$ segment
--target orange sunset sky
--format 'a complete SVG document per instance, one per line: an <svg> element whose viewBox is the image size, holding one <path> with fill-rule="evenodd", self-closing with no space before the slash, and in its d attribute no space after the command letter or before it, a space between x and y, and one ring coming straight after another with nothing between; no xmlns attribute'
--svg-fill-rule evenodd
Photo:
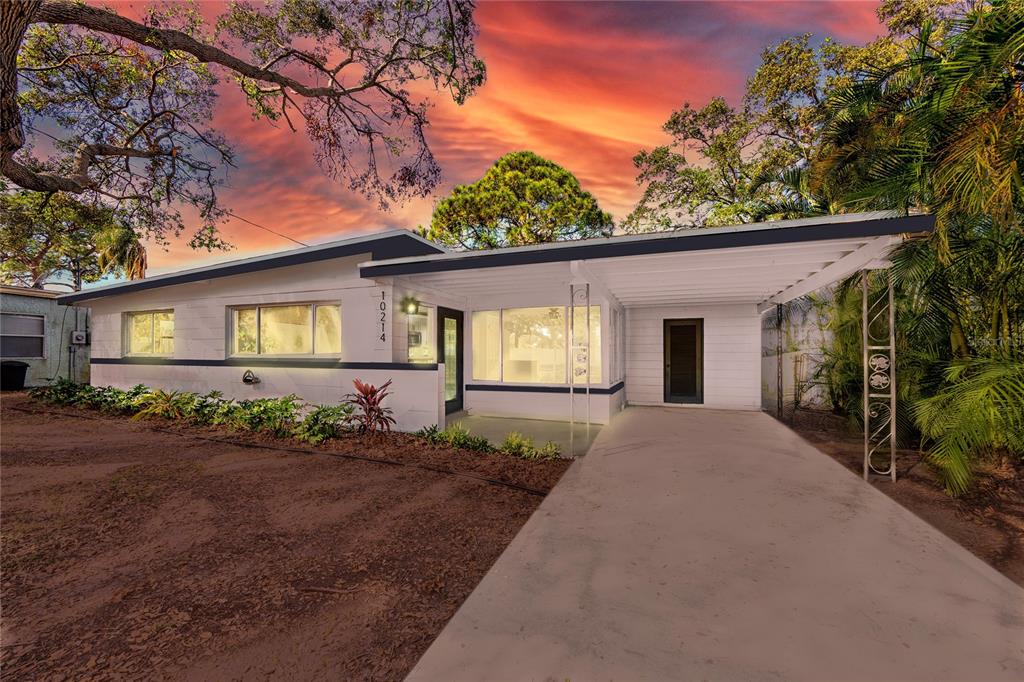
<svg viewBox="0 0 1024 682"><path fill-rule="evenodd" d="M262 121L254 121L232 82L225 78L214 124L227 134L236 151L238 164L221 194L231 211L311 244L390 227L413 227L429 223L433 204L456 184L475 181L500 154L527 148L568 168L617 220L627 215L639 195L631 158L640 149L665 142L661 126L672 111L687 101L699 106L719 94L738 104L745 81L757 66L764 45L809 31L818 41L828 36L847 42L866 42L880 33L875 2L856 0L809 0L793 2L723 0L710 2L649 3L573 2L480 2L476 15L480 30L476 47L488 66L487 84L461 108L441 94L434 94L428 140L442 168L442 181L434 196L385 211L320 173L305 135ZM182 243L150 248L150 273L154 273L294 247L293 243L233 219L223 225L223 234L235 249L219 253L192 252ZM218 14L216 3L204 3L204 15Z"/></svg>

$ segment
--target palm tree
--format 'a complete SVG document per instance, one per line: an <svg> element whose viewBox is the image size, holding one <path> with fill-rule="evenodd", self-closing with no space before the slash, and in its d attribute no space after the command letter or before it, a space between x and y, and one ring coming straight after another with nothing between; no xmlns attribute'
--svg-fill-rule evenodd
<svg viewBox="0 0 1024 682"><path fill-rule="evenodd" d="M1024 330L1024 178L1024 2L1001 0L975 7L941 35L926 24L908 58L888 68L872 71L831 97L822 153L813 170L818 175L846 174L855 180L840 203L854 209L924 210L937 215L936 232L926 239L905 241L892 255L897 301L902 386L907 387L906 369L913 373L914 395L908 396L929 457L951 494L966 491L978 456L1024 452L1024 360L1021 349Z"/></svg>
<svg viewBox="0 0 1024 682"><path fill-rule="evenodd" d="M102 233L97 237L98 262L100 269L104 272L119 271L130 280L144 279L147 266L147 253L136 232L128 226L120 225Z"/></svg>

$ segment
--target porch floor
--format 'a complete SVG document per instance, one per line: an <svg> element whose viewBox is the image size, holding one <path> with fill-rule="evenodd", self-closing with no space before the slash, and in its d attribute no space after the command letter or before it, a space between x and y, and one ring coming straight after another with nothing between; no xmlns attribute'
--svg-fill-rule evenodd
<svg viewBox="0 0 1024 682"><path fill-rule="evenodd" d="M449 417L449 423L459 424L474 435L486 438L495 446L500 446L509 432L516 432L533 439L534 443L539 446L549 441L559 444L563 457L580 456L585 454L597 436L601 428L601 424L590 424L589 437L586 424L576 423L571 431L569 422L563 421L480 416L462 414Z"/></svg>

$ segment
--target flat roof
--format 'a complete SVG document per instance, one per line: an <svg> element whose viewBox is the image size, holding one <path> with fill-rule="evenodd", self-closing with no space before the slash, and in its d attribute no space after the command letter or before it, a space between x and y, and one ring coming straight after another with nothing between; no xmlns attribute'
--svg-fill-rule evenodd
<svg viewBox="0 0 1024 682"><path fill-rule="evenodd" d="M0 293L8 295L21 296L52 299L60 296L62 292L56 291L19 286L15 285L0 285Z"/></svg>
<svg viewBox="0 0 1024 682"><path fill-rule="evenodd" d="M392 229L365 235L281 252L241 259L149 277L142 279L89 288L78 292L60 295L59 302L68 303L229 276L349 256L369 253L374 260L445 253L445 249L405 229Z"/></svg>
<svg viewBox="0 0 1024 682"><path fill-rule="evenodd" d="M638 255L746 247L927 232L934 228L935 218L930 215L901 216L892 212L881 211L765 222L714 228L697 228L487 250L454 252L371 261L360 265L360 274L364 277L393 276L566 261L611 258Z"/></svg>

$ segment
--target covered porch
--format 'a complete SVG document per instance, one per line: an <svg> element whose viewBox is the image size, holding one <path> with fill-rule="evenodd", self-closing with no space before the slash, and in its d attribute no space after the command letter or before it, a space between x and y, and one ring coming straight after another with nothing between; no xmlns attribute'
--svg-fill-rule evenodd
<svg viewBox="0 0 1024 682"><path fill-rule="evenodd" d="M887 268L889 251L909 233L927 232L934 225L932 217L872 213L834 216L718 228L685 230L483 251L469 251L362 263L359 271L414 299L460 311L464 322L443 362L458 364L458 406L474 417L500 417L605 424L627 405L756 411L761 409L762 314L776 314L779 306L859 272ZM886 339L865 341L865 383L879 381L879 396L891 397L892 344ZM884 323L889 308L865 310L865 320ZM879 408L879 422L892 422Z"/></svg>

